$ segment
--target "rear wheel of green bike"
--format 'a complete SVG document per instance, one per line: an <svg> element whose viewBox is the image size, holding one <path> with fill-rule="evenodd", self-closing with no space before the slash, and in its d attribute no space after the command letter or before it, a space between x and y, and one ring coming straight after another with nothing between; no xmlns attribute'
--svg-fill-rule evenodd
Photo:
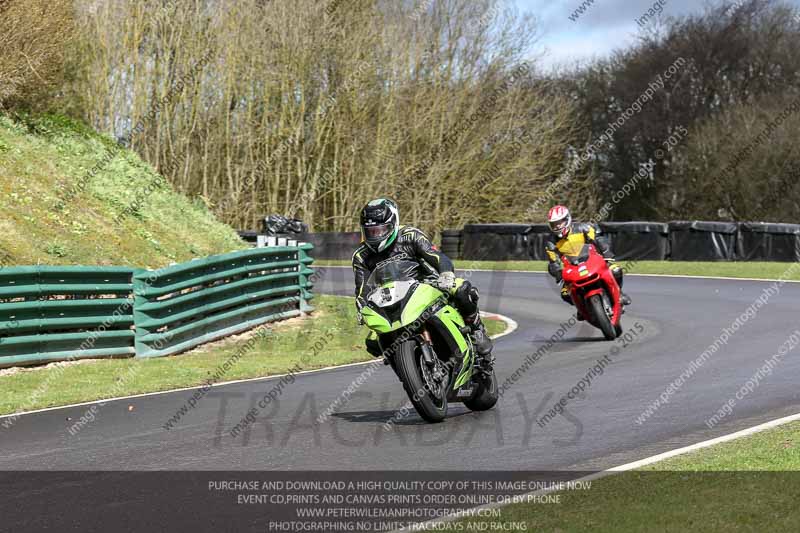
<svg viewBox="0 0 800 533"><path fill-rule="evenodd" d="M469 399L464 401L464 405L473 411L483 411L491 409L498 402L498 390L497 381L494 370L489 373L483 373L474 377L477 389L473 396Z"/></svg>

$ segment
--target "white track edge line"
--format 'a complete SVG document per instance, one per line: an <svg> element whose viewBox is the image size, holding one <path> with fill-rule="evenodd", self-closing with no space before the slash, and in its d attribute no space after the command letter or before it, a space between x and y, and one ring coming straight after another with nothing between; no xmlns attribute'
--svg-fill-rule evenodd
<svg viewBox="0 0 800 533"><path fill-rule="evenodd" d="M57 410L99 404L104 404L109 402L153 396L195 390L206 386L205 383L193 386L118 397L109 398L46 408L9 414L0 415L0 420L7 418L17 419L22 416ZM211 388L258 381L263 381L285 377L288 373L221 382L210 384ZM292 375L299 375L325 372L350 367L366 365L374 362L376 358L371 360L354 363L296 372ZM509 334L516 330L518 325L512 318L496 313L487 313L488 315L499 319L506 323L507 329L503 333L490 337L496 339Z"/></svg>
<svg viewBox="0 0 800 533"><path fill-rule="evenodd" d="M776 419L729 434L665 452L611 468L573 480L571 482L583 482L596 480L605 477L636 469L656 463L681 455L723 443L731 441L800 420L800 413ZM463 510L441 518L418 524L413 525L413 531L425 531L427 527L432 527L438 524L475 516L475 511L481 510L496 509L513 503L512 499L507 500ZM555 492L563 491L556 488L545 488L520 495L518 498L523 498ZM409 531L408 527L396 531Z"/></svg>

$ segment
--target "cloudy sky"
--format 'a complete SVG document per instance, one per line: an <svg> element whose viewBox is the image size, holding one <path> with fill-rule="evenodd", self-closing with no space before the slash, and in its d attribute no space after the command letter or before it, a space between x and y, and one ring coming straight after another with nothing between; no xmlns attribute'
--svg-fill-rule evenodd
<svg viewBox="0 0 800 533"><path fill-rule="evenodd" d="M636 20L652 7L658 0L595 0L577 20L573 21L569 18L585 0L515 0L520 10L532 13L538 18L541 35L541 50L548 50L543 63L548 66L580 59L586 59L596 56L605 56L615 48L622 47L635 40L638 28ZM703 11L704 0L661 0L664 16L677 16ZM800 0L789 0L789 4L800 5Z"/></svg>

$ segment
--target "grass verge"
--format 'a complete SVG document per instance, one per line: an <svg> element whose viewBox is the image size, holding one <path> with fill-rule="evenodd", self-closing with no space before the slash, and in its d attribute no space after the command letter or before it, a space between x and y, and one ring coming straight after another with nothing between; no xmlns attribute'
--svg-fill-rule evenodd
<svg viewBox="0 0 800 533"><path fill-rule="evenodd" d="M253 347L240 358L220 380L225 381L282 374L297 364L303 371L373 359L364 349L365 328L357 324L352 297L319 296L313 301L316 309L312 318L294 319L267 325L267 334L258 338L253 331L210 344L177 356L148 359L102 359L55 363L40 367L7 369L0 372L0 414L5 414L101 399L201 385L252 338L257 338ZM490 335L505 331L505 323L488 318L485 322Z"/></svg>
<svg viewBox="0 0 800 533"><path fill-rule="evenodd" d="M484 323L487 332L489 336L493 336L498 335L502 333L506 330L506 323L502 320L490 318L483 318L482 320Z"/></svg>
<svg viewBox="0 0 800 533"><path fill-rule="evenodd" d="M626 268L626 272L633 274L650 274L742 278L765 279L780 279L800 281L800 268L792 268L798 263L764 262L700 262L656 261L620 261L620 264ZM457 260L456 268L462 270L512 270L536 272L546 272L547 264L543 261L479 261ZM316 260L314 266L350 266L350 260Z"/></svg>
<svg viewBox="0 0 800 533"><path fill-rule="evenodd" d="M796 422L756 434L677 457L638 470L614 475L593 481L589 490L557 492L559 502L542 504L518 504L502 508L500 519L491 519L494 523L525 525L527 531L596 532L637 531L690 531L719 532L742 531L800 531L800 514L796 511L798 491L800 484L800 423ZM471 519L460 523L466 531L470 524L487 524L479 519Z"/></svg>

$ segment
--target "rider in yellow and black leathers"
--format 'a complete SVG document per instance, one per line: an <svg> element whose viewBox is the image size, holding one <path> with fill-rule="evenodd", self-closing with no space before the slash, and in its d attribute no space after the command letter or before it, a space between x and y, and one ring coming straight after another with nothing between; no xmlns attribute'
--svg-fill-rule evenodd
<svg viewBox="0 0 800 533"><path fill-rule="evenodd" d="M571 217L563 217L554 207L548 217L553 231L545 243L545 251L549 262L548 271L561 285L561 297L566 302L572 304L569 289L562 281L562 272L563 266L561 256L573 257L579 255L584 244L594 244L600 254L604 257L620 287L623 285L623 270L616 262L607 240L601 234L600 230L595 224L587 223L572 222ZM630 299L622 292L621 297L623 305L630 305ZM568 223L559 227L557 221L567 219Z"/></svg>

